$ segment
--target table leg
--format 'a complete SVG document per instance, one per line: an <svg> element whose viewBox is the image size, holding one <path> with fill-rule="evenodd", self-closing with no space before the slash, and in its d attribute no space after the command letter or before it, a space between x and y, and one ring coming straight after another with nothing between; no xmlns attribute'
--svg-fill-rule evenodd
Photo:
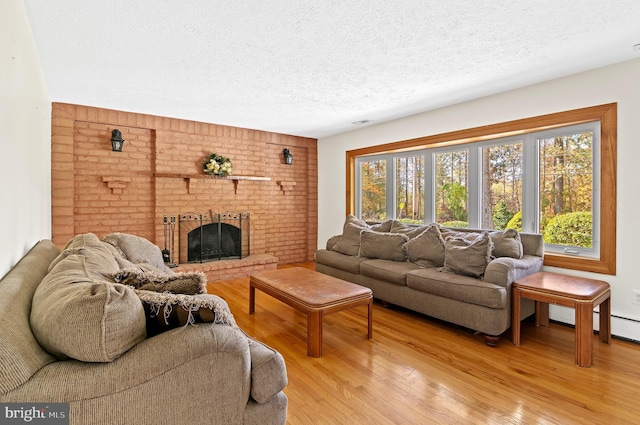
<svg viewBox="0 0 640 425"><path fill-rule="evenodd" d="M514 288L512 291L512 321L511 325L512 331L512 340L515 346L520 346L520 333L521 297L521 293L519 289Z"/></svg>
<svg viewBox="0 0 640 425"><path fill-rule="evenodd" d="M610 344L611 342L611 316L610 297L603 301L600 305L599 310L599 331L600 341Z"/></svg>
<svg viewBox="0 0 640 425"><path fill-rule="evenodd" d="M250 285L249 298L249 313L250 315L254 313L255 311L255 287L254 287Z"/></svg>
<svg viewBox="0 0 640 425"><path fill-rule="evenodd" d="M308 327L307 334L308 356L313 357L322 357L322 320L323 318L322 311L312 311L307 314Z"/></svg>
<svg viewBox="0 0 640 425"><path fill-rule="evenodd" d="M584 367L589 367L592 365L593 311L593 302L576 302L575 313L576 349L576 365Z"/></svg>
<svg viewBox="0 0 640 425"><path fill-rule="evenodd" d="M549 327L549 304L545 302L537 301L535 303L535 314L536 326L540 326Z"/></svg>
<svg viewBox="0 0 640 425"><path fill-rule="evenodd" d="M373 304L372 299L370 299L368 305L368 339L372 339L372 322Z"/></svg>

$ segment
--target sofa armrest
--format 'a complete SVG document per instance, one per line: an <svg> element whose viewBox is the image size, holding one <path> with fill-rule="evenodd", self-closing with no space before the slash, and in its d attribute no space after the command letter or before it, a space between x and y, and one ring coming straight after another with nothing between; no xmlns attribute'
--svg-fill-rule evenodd
<svg viewBox="0 0 640 425"><path fill-rule="evenodd" d="M333 246L338 242L341 236L342 235L334 235L327 240L326 247L325 249L330 250L332 250Z"/></svg>
<svg viewBox="0 0 640 425"><path fill-rule="evenodd" d="M544 240L542 234L536 233L532 233L520 232L520 236L523 247L523 253L526 255L538 256L539 257L544 257Z"/></svg>
<svg viewBox="0 0 640 425"><path fill-rule="evenodd" d="M241 330L234 326L204 323L171 330L143 341L114 361L107 363L89 363L72 360L54 362L42 368L25 384L0 397L2 402L70 402L71 424L123 423L183 423L186 416L194 423L240 423L250 395L251 363L248 340Z"/></svg>
<svg viewBox="0 0 640 425"><path fill-rule="evenodd" d="M506 257L501 257L493 259L486 267L483 280L509 289L512 282L520 278L541 270L543 262L543 258L538 256L528 255L524 255L521 259L517 259Z"/></svg>
<svg viewBox="0 0 640 425"><path fill-rule="evenodd" d="M247 336L249 345L251 360L251 396L258 404L264 404L284 389L288 383L288 381L284 359L280 353L265 344Z"/></svg>

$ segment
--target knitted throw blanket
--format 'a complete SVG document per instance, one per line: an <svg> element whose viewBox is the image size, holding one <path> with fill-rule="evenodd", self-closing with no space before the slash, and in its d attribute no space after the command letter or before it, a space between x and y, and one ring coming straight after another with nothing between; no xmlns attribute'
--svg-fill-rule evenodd
<svg viewBox="0 0 640 425"><path fill-rule="evenodd" d="M175 294L167 292L162 293L144 290L140 290L134 289L141 301L149 306L151 318L158 317L163 319L166 325L170 325L170 318L176 306L187 312L187 317L184 324L180 319L180 325L194 324L197 322L211 322L214 324L222 324L232 326L236 326L236 322L225 301L215 295L207 294L198 294L194 295L180 294ZM211 315L201 310L207 310L213 313Z"/></svg>

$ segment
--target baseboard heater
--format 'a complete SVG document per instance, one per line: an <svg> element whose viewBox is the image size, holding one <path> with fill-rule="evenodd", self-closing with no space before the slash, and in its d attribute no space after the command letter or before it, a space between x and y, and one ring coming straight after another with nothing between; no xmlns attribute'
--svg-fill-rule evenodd
<svg viewBox="0 0 640 425"><path fill-rule="evenodd" d="M640 327L640 320L621 316L611 314L612 321L615 319L635 324ZM630 342L640 344L640 340L633 338L612 334L612 338ZM550 323L551 322L555 324L566 326L571 328L575 328L574 324L563 322L558 320L550 319ZM599 311L594 311L594 316L599 314ZM594 329L594 332L598 333L598 329Z"/></svg>

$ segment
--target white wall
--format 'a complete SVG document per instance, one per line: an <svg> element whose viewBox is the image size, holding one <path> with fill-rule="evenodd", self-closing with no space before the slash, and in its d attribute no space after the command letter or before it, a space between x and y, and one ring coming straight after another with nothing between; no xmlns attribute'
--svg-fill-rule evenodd
<svg viewBox="0 0 640 425"><path fill-rule="evenodd" d="M640 185L637 172L640 163L640 85L637 80L640 75L640 58L610 66L488 97L322 139L318 140L319 186L319 220L318 243L322 248L330 236L340 233L345 215L345 151L353 149L529 117L613 102L618 102L617 252L617 276L612 276L578 272L560 269L553 271L604 280L610 283L612 288L612 333L616 335L640 341L640 306L632 303L632 289L640 289ZM573 310L556 307L550 312L553 319L573 323Z"/></svg>
<svg viewBox="0 0 640 425"><path fill-rule="evenodd" d="M51 169L50 165L51 115L51 103L22 0L3 0L0 4L0 97L0 276L4 275L38 240L51 237Z"/></svg>

